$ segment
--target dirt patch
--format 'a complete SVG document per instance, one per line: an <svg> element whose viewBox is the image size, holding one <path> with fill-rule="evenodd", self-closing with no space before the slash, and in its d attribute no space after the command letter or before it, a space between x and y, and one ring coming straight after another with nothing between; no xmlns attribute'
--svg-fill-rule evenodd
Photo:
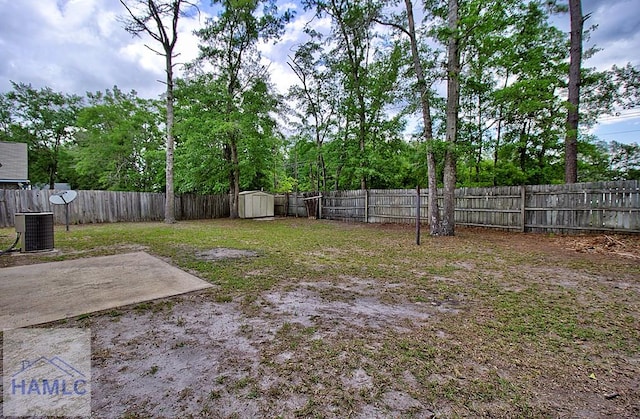
<svg viewBox="0 0 640 419"><path fill-rule="evenodd" d="M321 297L319 289L341 292L337 289L321 283L319 287L303 284L300 292L281 290L264 294L263 301L255 301L264 308L258 316L246 316L240 303L211 303L206 296L186 296L161 310L141 313L128 309L120 315L101 316L85 321L94 331L93 410L107 416L148 415L154 417L173 417L177 415L209 415L213 417L261 417L276 415L283 410L291 412L304 412L311 397L301 377L279 373L301 363L298 345L309 340L322 344L362 330L410 330L437 312L429 306L415 306L389 307L373 299L359 298L348 303ZM379 403L362 407L359 417L371 417L369 413L378 412L378 416L385 416L389 412L415 412L424 410L424 405L403 392L391 391L383 394ZM352 370L348 369L334 376L345 394L353 392L374 392L374 379L363 367ZM273 406L264 404L267 394L279 401ZM336 418L344 410L337 405Z"/></svg>
<svg viewBox="0 0 640 419"><path fill-rule="evenodd" d="M413 303L409 301L392 305L379 301L373 281L344 278L340 281L290 284L264 293L251 303L252 309L247 311L247 302L241 299L228 303L214 303L208 293L182 296L158 301L149 306L125 308L89 318L68 321L64 327L90 327L93 335L93 378L92 411L108 417L173 417L177 416L212 417L271 417L286 412L285 417L305 416L304 412L324 412L324 417L343 417L346 412L341 404L319 410L314 392L337 391L345 397L351 394L367 394L354 417L387 417L399 414L430 418L431 410L408 393L380 387L377 373L364 366L355 367L353 348L342 348L331 362L340 367L336 370L325 365L318 370L316 354L307 359L302 347L332 347L350 336L379 336L364 343L368 351L379 351L389 333L408 333L425 326L432 316L456 315L442 312L438 304ZM329 387L334 381L340 385L333 390ZM312 376L317 383L306 382Z"/></svg>
<svg viewBox="0 0 640 419"><path fill-rule="evenodd" d="M254 251L236 249L224 248L216 248L208 250L196 252L196 258L203 260L211 260L213 261L229 259L236 259L252 257L257 257L258 253Z"/></svg>
<svg viewBox="0 0 640 419"><path fill-rule="evenodd" d="M370 418L487 417L640 417L640 362L637 349L640 344L640 272L636 260L615 252L576 251L575 240L595 237L564 237L462 229L452 238L426 238L420 247L414 245L412 228L372 226L292 220L265 245L252 224L245 234L223 241L168 245L164 234L160 243L150 241L150 247L215 283L209 290L68 320L52 327L88 327L93 334L93 414L98 417L208 417L231 418L276 417ZM251 246L260 257L220 258L217 249L232 249L236 246ZM239 223L226 230L230 236L244 227ZM305 239L286 234L293 229ZM193 252L205 246L216 251ZM623 243L628 251L633 240Z"/></svg>
<svg viewBox="0 0 640 419"><path fill-rule="evenodd" d="M422 321L427 319L437 311L456 311L452 308L444 307L440 303L429 304L413 303L405 301L397 304L389 304L381 301L376 294L375 289L364 289L359 285L355 286L351 283L336 284L318 282L320 283L300 283L296 290L268 292L263 295L265 313L282 318L289 322L298 323L308 327L318 325L318 320L322 320L326 323L341 326L327 328L323 333L332 333L345 327L350 328L381 329L391 328L399 331L405 330L408 325L415 327ZM353 289L359 290L354 293Z"/></svg>
<svg viewBox="0 0 640 419"><path fill-rule="evenodd" d="M127 312L116 317L106 316L94 319L91 324L92 330L102 330L94 338L94 388L92 409L102 416L117 417L129 416L174 417L184 415L226 417L239 410L248 416L258 416L259 410L258 401L245 397L249 391L248 378L254 374L260 359L258 347L259 339L246 336L245 330L250 323L232 305L211 303L200 297L183 298L169 310L153 313ZM268 325L260 324L258 328L268 330Z"/></svg>
<svg viewBox="0 0 640 419"><path fill-rule="evenodd" d="M306 417L320 414L324 417L449 417L464 414L456 402L447 402L446 397L475 397L470 394L486 394L472 408L473 412L512 414L515 407L496 398L498 394L514 392L509 381L524 373L546 390L528 396L539 403L534 409L537 414L557 412L584 417L601 417L605 411L623 418L634 414L622 406L630 401L623 378L602 370L602 384L572 388L569 403L576 409L567 409L567 394L560 385L549 386L539 370L544 364L532 353L506 353L494 359L486 358L478 350L487 351L492 343L461 340L460 330L450 326L455 323L473 325L466 302L412 302L407 300L394 304L383 303L380 298L381 287L371 287L369 281L352 282L343 278L339 281L291 283L263 293L249 304L241 298L229 303L215 303L205 294L180 297L154 311L126 310L81 321L94 332L94 378L93 411L111 417L172 417L179 415L202 417ZM617 370L631 380L638 366L637 362ZM464 361L452 367L447 359L456 353ZM570 364L555 368L563 374L572 370ZM589 371L583 371L585 384L590 382ZM428 396L430 390L441 396ZM502 364L508 357L513 364Z"/></svg>

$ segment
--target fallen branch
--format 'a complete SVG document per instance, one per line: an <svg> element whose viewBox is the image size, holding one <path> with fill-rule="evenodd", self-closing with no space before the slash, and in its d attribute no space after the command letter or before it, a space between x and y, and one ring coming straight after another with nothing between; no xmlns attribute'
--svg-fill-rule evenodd
<svg viewBox="0 0 640 419"><path fill-rule="evenodd" d="M610 236L606 235L603 236L609 241L609 244L613 243L614 244L623 247L623 248L626 247L624 243L621 241Z"/></svg>

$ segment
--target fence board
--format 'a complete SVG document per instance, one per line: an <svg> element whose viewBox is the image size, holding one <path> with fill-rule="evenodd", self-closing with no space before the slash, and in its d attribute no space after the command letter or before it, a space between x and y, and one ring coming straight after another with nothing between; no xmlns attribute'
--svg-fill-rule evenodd
<svg viewBox="0 0 640 419"><path fill-rule="evenodd" d="M159 221L164 219L165 196L161 193L98 191L84 191L80 190L76 199L69 206L70 223L75 224L117 222ZM65 224L65 210L63 205L51 205L48 197L59 191L41 190L10 190L0 189L0 227L14 226L14 214L18 212L54 212L55 223ZM176 200L176 219L183 220L220 218L229 217L229 200L228 195L177 195Z"/></svg>
<svg viewBox="0 0 640 419"><path fill-rule="evenodd" d="M640 232L640 181L618 181L616 182L597 182L585 184L561 185L537 185L528 187L526 227L528 231L565 232L569 230L584 231L617 231Z"/></svg>
<svg viewBox="0 0 640 419"><path fill-rule="evenodd" d="M332 191L324 195L322 199L322 218L344 221L355 221L366 222L365 215L367 212L367 192L362 190L352 190L350 191Z"/></svg>
<svg viewBox="0 0 640 419"><path fill-rule="evenodd" d="M612 231L640 233L640 181L617 181L559 185L508 186L491 188L461 188L456 190L456 224L461 225L491 227L512 230L561 233L591 231ZM377 223L416 223L416 191L411 189L373 190L333 191L324 194L321 203L323 218L346 221ZM164 218L164 194L103 191L78 191L78 197L70 206L70 222L74 224L128 221L156 221ZM64 207L51 205L48 197L57 191L33 190L29 191L0 189L0 227L12 226L15 212L53 211L56 223L64 223L65 217ZM184 220L228 217L229 212L227 195L181 195L176 197L176 218ZM303 193L275 196L275 214L307 217ZM420 215L423 220L428 220L428 189L422 189Z"/></svg>
<svg viewBox="0 0 640 419"><path fill-rule="evenodd" d="M457 225L476 226L522 231L563 233L593 231L608 231L640 233L640 181L615 181L558 185L507 186L488 188L460 188L456 190L456 203L455 216ZM404 189L384 190L371 190L335 191L324 193L322 201L322 218L337 220L376 223L416 223L416 191ZM285 215L284 209L289 201L288 215L306 216L304 205L298 203L303 194L291 194L276 196L276 215ZM428 189L421 189L420 218L428 222ZM439 206L443 202L440 195Z"/></svg>

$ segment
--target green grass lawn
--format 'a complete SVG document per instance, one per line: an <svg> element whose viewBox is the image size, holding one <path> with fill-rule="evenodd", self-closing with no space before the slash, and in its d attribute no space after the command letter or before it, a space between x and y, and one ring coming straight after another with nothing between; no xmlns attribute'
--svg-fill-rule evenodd
<svg viewBox="0 0 640 419"><path fill-rule="evenodd" d="M541 235L498 232L478 229L459 229L456 237L424 238L418 247L411 226L351 224L290 218L272 221L222 220L183 222L172 225L149 223L71 226L70 233L56 226L55 246L59 253L0 257L0 267L143 250L161 257L217 286L203 295L214 303L234 305L248 318L273 318L273 311L265 315L267 295L312 288L320 304L348 307L370 301L378 307L420 309L431 314L415 323L399 316L393 328L368 327L366 315L358 326L337 325L328 313L311 317L313 325L286 320L260 348L260 368L235 381L218 384L211 398L218 400L226 394L258 401L265 416L278 417L277 402L304 394L304 404L283 411L285 417L354 417L367 411L365 406L377 406L392 417L422 417L429 411L443 417L487 416L498 417L574 417L640 417L640 262L617 255L579 253L567 246L571 239ZM199 258L197 253L215 248L229 248L255 251L258 257L212 261ZM174 310L174 304L152 304L98 314L118 319L126 312ZM259 384L264 373L291 383L266 390ZM14 239L13 229L0 229L0 247L6 248ZM366 383L355 387L343 383L355 372L366 378ZM398 393L418 402L397 406ZM241 332L251 336L253 326L248 322ZM292 362L274 362L284 352Z"/></svg>

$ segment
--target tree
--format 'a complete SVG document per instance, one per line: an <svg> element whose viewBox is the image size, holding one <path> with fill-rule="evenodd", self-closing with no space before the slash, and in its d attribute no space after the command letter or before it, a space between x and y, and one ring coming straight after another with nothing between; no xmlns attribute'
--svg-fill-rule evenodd
<svg viewBox="0 0 640 419"><path fill-rule="evenodd" d="M578 173L577 172L577 145L579 114L582 49L582 37L585 18L582 13L581 0L569 0L570 26L570 57L568 87L568 96L567 125L565 139L565 183L573 183L577 182Z"/></svg>
<svg viewBox="0 0 640 419"><path fill-rule="evenodd" d="M280 155L281 141L275 129L277 125L270 115L276 111L278 103L270 92L264 80L255 80L252 85L246 87L231 114L227 113L227 83L209 72L189 79L178 79L176 85L176 117L175 134L178 145L176 156L176 186L179 192L196 193L220 193L229 192L229 174L232 169L227 153L228 147L228 132L232 127L236 134L235 138L238 161L238 187L244 189L272 188L274 162Z"/></svg>
<svg viewBox="0 0 640 419"><path fill-rule="evenodd" d="M329 75L333 94L331 100L337 111L332 121L333 132L331 141L337 144L327 145L325 157L333 157L326 160L327 172L333 175L335 188L358 188L365 189L373 185L387 184L390 180L387 175L388 163L381 159L379 153L400 138L404 123L400 114L390 105L397 105L403 92L399 85L401 64L403 59L401 48L392 41L390 36L379 31L376 21L384 1L307 0L303 2L306 9L314 10L316 18L330 18L332 23L331 32L325 36L315 33L312 20L306 30L314 36L322 47L318 69Z"/></svg>
<svg viewBox="0 0 640 419"><path fill-rule="evenodd" d="M444 190L443 215L441 227L441 235L452 236L455 231L455 198L456 176L457 154L456 145L458 137L458 117L460 90L460 56L459 19L458 13L459 7L458 0L448 0L447 25L448 32L447 49L447 91L446 114L446 143L444 177Z"/></svg>
<svg viewBox="0 0 640 419"><path fill-rule="evenodd" d="M610 142L610 152L612 168L617 174L614 177L618 179L635 180L640 180L640 145L636 143L625 144L614 141Z"/></svg>
<svg viewBox="0 0 640 419"><path fill-rule="evenodd" d="M76 145L73 150L76 169L79 176L79 186L86 189L102 189L132 191L149 191L160 190L163 185L162 136L160 129L160 115L157 108L157 102L137 97L136 92L124 93L115 85L114 88L105 92L87 93L88 105L79 112L77 120L78 130L75 135Z"/></svg>
<svg viewBox="0 0 640 419"><path fill-rule="evenodd" d="M244 135L238 119L241 115L242 102L244 94L260 83L268 87L267 70L260 62L260 54L257 48L257 41L278 38L292 15L288 10L280 16L274 1L248 0L244 1L228 0L215 1L222 6L222 10L217 17L207 21L206 27L196 32L201 39L199 64L208 63L212 65L215 78L224 84L224 124L219 125L219 135L223 135L224 141L223 152L228 165L228 171L230 202L230 217L237 219L240 187L240 150L238 145ZM264 6L261 14L257 13L259 4Z"/></svg>
<svg viewBox="0 0 640 419"><path fill-rule="evenodd" d="M588 182L607 181L615 178L617 175L611 166L612 157L609 153L610 146L607 142L600 140L596 137L591 135L584 135L579 138L578 145L578 182Z"/></svg>
<svg viewBox="0 0 640 419"><path fill-rule="evenodd" d="M498 138L502 128L501 113L502 108L493 98L498 85L507 85L510 80L513 62L503 66L505 56L512 47L509 34L519 30L514 23L518 21L520 0L497 1L469 2L467 8L470 10L463 12L467 17L463 23L468 26L461 58L464 65L460 79L460 113L458 149L458 165L457 182L479 186L490 186L494 180L489 159L493 150L494 163L493 167L497 165Z"/></svg>
<svg viewBox="0 0 640 419"><path fill-rule="evenodd" d="M428 191L428 216L431 235L439 235L441 232L440 214L437 195L437 183L436 162L434 148L433 126L431 113L430 86L426 77L419 51L418 39L416 34L415 21L412 2L409 0L405 0L405 7L407 15L407 30L401 25L394 25L408 35L410 41L411 59L413 66L413 71L416 78L423 126L423 135L424 139L427 143L427 150L426 155L427 159Z"/></svg>
<svg viewBox="0 0 640 419"><path fill-rule="evenodd" d="M361 189L367 189L366 176L365 150L368 134L368 130L366 94L366 86L368 82L367 70L372 38L372 17L376 15L369 9L373 8L372 2L362 1L331 0L313 2L318 15L325 14L331 18L335 26L333 33L335 36L329 41L336 41L332 53L334 61L333 65L341 67L344 77L345 90L348 95L343 111L355 114L352 119L357 125L355 133L358 144L357 160L359 161L358 175Z"/></svg>
<svg viewBox="0 0 640 419"><path fill-rule="evenodd" d="M297 114L301 121L298 128L303 138L307 135L313 138L315 145L315 152L313 158L316 163L317 171L316 182L311 182L311 188L316 191L320 190L327 191L327 169L322 146L329 140L331 135L337 126L336 115L339 103L335 83L335 78L326 65L326 58L322 52L322 46L314 41L309 41L298 48L293 57L290 57L288 64L299 79L300 85L293 85L289 91L289 97L296 101L301 105ZM313 132L307 133L310 129Z"/></svg>
<svg viewBox="0 0 640 419"><path fill-rule="evenodd" d="M563 174L561 138L566 128L565 102L560 98L566 87L566 35L549 23L549 16L541 2L522 3L515 13L507 42L496 62L496 69L505 82L491 94L498 117L496 138L494 142L494 173L496 185L553 183L562 182Z"/></svg>
<svg viewBox="0 0 640 419"><path fill-rule="evenodd" d="M14 124L12 111L13 105L12 101L7 94L0 93L0 141L12 141L12 131Z"/></svg>
<svg viewBox="0 0 640 419"><path fill-rule="evenodd" d="M223 149L225 140L223 130L224 124L225 86L221 81L215 80L212 74L203 74L196 77L192 77L176 80L176 123L174 127L174 132L179 145L176 154L176 187L179 192L184 193L221 194L229 191L229 168L224 155Z"/></svg>
<svg viewBox="0 0 640 419"><path fill-rule="evenodd" d="M11 82L14 89L6 94L5 101L10 101L13 117L6 116L2 118L10 122L10 126L4 135L10 135L11 141L23 142L28 144L29 156L29 174L31 182L35 184L48 184L50 189L54 189L55 182L61 180L58 175L60 167L61 155L65 152L63 146L72 141L75 129L76 115L82 105L82 98L75 95L69 95L57 92L48 87L40 89L35 89L29 84Z"/></svg>
<svg viewBox="0 0 640 419"><path fill-rule="evenodd" d="M453 235L455 231L455 191L457 174L459 117L461 77L461 54L463 50L462 39L463 33L468 37L479 26L477 22L482 20L480 11L482 4L472 1L464 2L465 9L464 24L460 23L461 19L459 12L460 6L457 0L448 0L443 10L441 2L430 2L426 5L433 18L439 17L445 22L440 26L436 25L430 34L446 46L447 55L446 74L442 78L447 80L447 91L445 113L445 125L444 160L443 176L444 190L443 214L441 219L437 196L438 180L436 162L436 154L439 150L438 143L434 138L430 87L432 82L427 81L416 33L413 5L410 0L405 0L406 26L402 17L394 22L379 21L381 23L391 25L409 36L413 73L417 80L423 124L423 133L427 146L427 165L429 188L429 222L431 235ZM435 72L436 65L431 63L431 71Z"/></svg>
<svg viewBox="0 0 640 419"><path fill-rule="evenodd" d="M168 0L164 1L156 0L119 0L126 9L130 17L124 19L125 30L137 37L145 33L162 45L162 51L158 51L149 47L152 51L165 58L166 84L166 190L165 213L165 223L175 223L175 204L173 172L174 152L173 124L174 120L174 80L173 73L174 69L175 47L178 37L178 21L180 16L184 15L183 8L196 7L191 3L185 0ZM167 26L166 20L171 21Z"/></svg>
<svg viewBox="0 0 640 419"><path fill-rule="evenodd" d="M615 99L615 103L624 109L632 109L640 107L640 66L634 66L628 63L625 66L621 67L614 65L610 72L614 81L614 86L616 86Z"/></svg>

